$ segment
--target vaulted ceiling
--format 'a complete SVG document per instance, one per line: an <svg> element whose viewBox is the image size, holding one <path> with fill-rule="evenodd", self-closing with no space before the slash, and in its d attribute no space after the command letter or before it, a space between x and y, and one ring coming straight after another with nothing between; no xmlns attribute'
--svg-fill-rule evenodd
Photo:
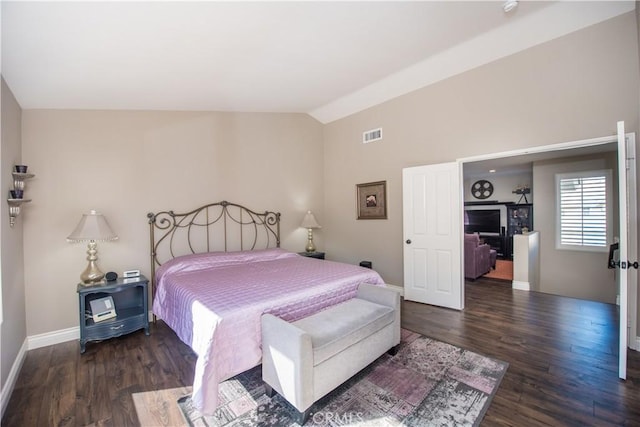
<svg viewBox="0 0 640 427"><path fill-rule="evenodd" d="M633 1L544 2L520 0L518 8L505 13L502 1L446 2L442 1L380 2L205 2L117 2L48 2L2 1L2 74L23 109L113 109L293 112L308 113L324 124L456 74L629 11L636 7Z"/></svg>

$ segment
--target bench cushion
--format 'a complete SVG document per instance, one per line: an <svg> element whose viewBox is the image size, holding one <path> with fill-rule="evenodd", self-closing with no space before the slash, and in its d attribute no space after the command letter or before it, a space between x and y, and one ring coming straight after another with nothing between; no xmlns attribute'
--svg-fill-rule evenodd
<svg viewBox="0 0 640 427"><path fill-rule="evenodd" d="M354 298L317 313L309 317L293 322L294 325L308 333L311 337L314 357L313 365L316 366L336 354L376 332L394 321L394 309L361 299Z"/></svg>

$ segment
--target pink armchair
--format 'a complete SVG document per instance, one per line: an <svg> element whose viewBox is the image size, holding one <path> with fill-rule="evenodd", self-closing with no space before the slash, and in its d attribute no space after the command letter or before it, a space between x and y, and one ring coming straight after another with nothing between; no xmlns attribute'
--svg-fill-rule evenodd
<svg viewBox="0 0 640 427"><path fill-rule="evenodd" d="M465 234L464 239L465 278L474 280L490 271L492 267L492 256L490 246L487 244L480 244L480 240L478 234Z"/></svg>

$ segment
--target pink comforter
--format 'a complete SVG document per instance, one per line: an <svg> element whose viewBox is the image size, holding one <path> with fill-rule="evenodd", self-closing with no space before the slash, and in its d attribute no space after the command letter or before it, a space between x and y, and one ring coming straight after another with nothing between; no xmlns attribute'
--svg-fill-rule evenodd
<svg viewBox="0 0 640 427"><path fill-rule="evenodd" d="M357 266L305 257L278 248L259 251L199 254L176 258L162 265L156 272L156 291L152 310L171 327L182 341L189 345L198 356L193 387L193 403L202 413L211 414L218 406L218 384L223 381L261 363L261 314L271 313L291 322L310 315L324 308L354 297L359 283L382 284L383 280L375 271Z"/></svg>

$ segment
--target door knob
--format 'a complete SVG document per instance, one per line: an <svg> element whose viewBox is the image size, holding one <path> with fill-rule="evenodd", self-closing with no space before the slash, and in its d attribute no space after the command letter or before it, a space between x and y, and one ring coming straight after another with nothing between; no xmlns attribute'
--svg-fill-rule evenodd
<svg viewBox="0 0 640 427"><path fill-rule="evenodd" d="M411 244L413 242L409 239L407 239L406 242L407 244Z"/></svg>

